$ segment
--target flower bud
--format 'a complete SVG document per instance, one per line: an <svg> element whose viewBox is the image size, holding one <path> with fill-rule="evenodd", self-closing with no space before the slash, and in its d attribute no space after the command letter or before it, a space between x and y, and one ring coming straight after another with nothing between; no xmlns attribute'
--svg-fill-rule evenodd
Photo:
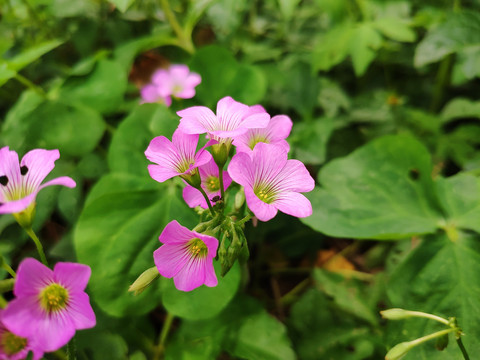
<svg viewBox="0 0 480 360"><path fill-rule="evenodd" d="M380 311L381 316L386 319L391 320L400 320L405 319L411 317L410 311L398 308L391 308L393 309L389 309L382 311Z"/></svg>
<svg viewBox="0 0 480 360"><path fill-rule="evenodd" d="M234 204L234 208L236 209L240 209L243 205L245 202L245 195L243 185L235 195Z"/></svg>
<svg viewBox="0 0 480 360"><path fill-rule="evenodd" d="M227 161L229 153L230 147L225 143L216 143L218 144L213 144L211 147L212 151L212 155L214 159L215 162L219 168L219 169L223 169L224 166Z"/></svg>
<svg viewBox="0 0 480 360"><path fill-rule="evenodd" d="M138 295L142 293L148 286L150 286L153 281L157 279L160 275L158 271L156 266L153 267L148 269L143 272L128 289L129 292L134 292L134 295Z"/></svg>
<svg viewBox="0 0 480 360"><path fill-rule="evenodd" d="M409 342L403 342L394 346L386 355L385 360L398 360L404 357L407 353L414 345L413 345Z"/></svg>
<svg viewBox="0 0 480 360"><path fill-rule="evenodd" d="M448 334L444 334L446 335L441 336L437 339L436 344L435 346L437 350L442 351L448 346L449 338Z"/></svg>

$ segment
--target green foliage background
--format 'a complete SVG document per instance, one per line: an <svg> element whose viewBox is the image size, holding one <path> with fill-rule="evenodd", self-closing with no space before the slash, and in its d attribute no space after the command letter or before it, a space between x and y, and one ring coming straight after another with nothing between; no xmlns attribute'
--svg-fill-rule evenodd
<svg viewBox="0 0 480 360"><path fill-rule="evenodd" d="M22 154L33 148L59 148L61 155L52 176L71 175L79 185L74 189L47 188L39 194L35 227L44 242L49 257L57 261L76 261L91 265L92 275L88 288L97 316L97 328L76 333L78 359L229 359L333 359L352 360L383 359L390 347L443 329L439 324L422 318L388 323L380 318L379 310L397 307L456 318L464 332L463 342L472 359L480 352L480 151L480 79L480 5L476 1L360 0L201 0L6 0L0 3L0 143ZM142 271L153 266L152 252L159 246L158 237L166 223L174 219L191 228L198 216L182 202L180 182L157 183L149 177L144 152L153 136L171 136L178 123L176 111L196 104L214 108L219 99L228 95L245 104L262 104L271 115L288 114L294 122L290 156L306 163L318 186L308 195L314 209L311 217L300 220L280 214L273 221L246 228L251 256L248 266L237 265L213 288L202 287L188 294L177 291L170 279L161 279L136 297L126 290ZM193 99L175 101L170 109L160 104L139 104L139 87L147 82L153 70L169 63L185 63L203 78ZM0 252L14 268L23 257L37 255L10 215L0 216ZM464 359L451 335L449 347L439 352L432 341L413 348L404 359ZM158 349L159 336L174 317L165 348ZM336 254L327 263L320 261L325 250ZM344 260L353 267L339 266L337 260Z"/></svg>

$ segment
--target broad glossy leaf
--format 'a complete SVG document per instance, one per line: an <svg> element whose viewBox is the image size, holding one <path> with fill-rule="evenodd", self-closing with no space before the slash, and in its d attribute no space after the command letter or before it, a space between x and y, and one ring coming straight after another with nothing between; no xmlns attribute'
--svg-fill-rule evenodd
<svg viewBox="0 0 480 360"><path fill-rule="evenodd" d="M109 150L108 159L108 163L111 170L117 172L121 172L149 177L147 167L150 162L146 158L144 153L152 139L156 136L165 136L169 138L179 123L179 117L163 105L159 104L145 104L141 105L137 105L133 110L122 122L114 134Z"/></svg>
<svg viewBox="0 0 480 360"><path fill-rule="evenodd" d="M404 42L414 42L416 39L416 35L407 22L401 19L394 17L383 17L375 21L374 25L377 29L381 31L383 35L393 40Z"/></svg>
<svg viewBox="0 0 480 360"><path fill-rule="evenodd" d="M190 320L197 320L210 318L215 316L221 312L229 303L234 297L239 287L241 276L238 261L223 278L220 275L220 266L219 261L214 261L214 266L218 281L217 287L211 287L202 286L190 292L185 292L177 290L174 285L173 280L167 280L163 281L162 293L162 303L169 312L179 317Z"/></svg>
<svg viewBox="0 0 480 360"><path fill-rule="evenodd" d="M39 104L39 99L32 95L23 99L21 104L26 103L27 109L19 109L12 114L12 118L5 123L2 136L4 141L19 151L25 151L34 147L59 149L62 154L78 156L92 151L98 143L103 135L105 124L101 116L95 111L89 108L64 103L56 101L44 101Z"/></svg>
<svg viewBox="0 0 480 360"><path fill-rule="evenodd" d="M471 46L480 45L480 13L471 11L464 11L458 13L448 14L444 23L430 30L422 41L418 45L415 52L414 63L415 67L420 67L440 60L447 55L457 52L462 51Z"/></svg>
<svg viewBox="0 0 480 360"><path fill-rule="evenodd" d="M366 71L371 62L374 60L377 54L376 50L378 50L382 43L382 39L380 35L370 24L364 23L355 28L350 39L349 52L352 58L352 62L356 76L362 76Z"/></svg>
<svg viewBox="0 0 480 360"><path fill-rule="evenodd" d="M80 78L72 78L62 89L59 96L66 101L72 103L79 103L86 107L90 107L101 113L111 113L116 111L122 102L127 85L127 73L120 64L114 61L106 59L102 59L98 61L94 70L89 76Z"/></svg>
<svg viewBox="0 0 480 360"><path fill-rule="evenodd" d="M333 121L329 118L320 118L309 122L295 123L289 141L292 141L294 145L293 147L294 157L299 160L307 164L317 165L323 163L326 158L326 150L328 141L333 130Z"/></svg>
<svg viewBox="0 0 480 360"><path fill-rule="evenodd" d="M453 99L447 103L443 109L441 114L442 122L447 122L455 119L462 118L480 118L480 102L476 102L465 98L458 98Z"/></svg>
<svg viewBox="0 0 480 360"><path fill-rule="evenodd" d="M335 27L319 38L315 47L312 64L315 70L329 71L331 68L344 60L348 54L349 50L349 46L353 33L351 24L346 23Z"/></svg>
<svg viewBox="0 0 480 360"><path fill-rule="evenodd" d="M425 238L393 272L387 290L393 307L397 307L430 313L447 318L452 316L457 318L459 324L465 334L462 340L469 354L475 357L480 351L480 345L476 337L480 332L480 305L477 300L480 296L480 280L477 275L480 271L480 239L477 234L473 236L462 233L457 241L452 241L444 234L433 235ZM390 334L391 338L390 345L404 341L409 341L445 328L435 321L422 319L412 319L391 326L396 325ZM433 342L424 344L416 347L406 356L404 360L425 360L429 359L444 360L460 360L464 359L461 353L452 338L452 343L442 352L436 350ZM396 326L401 329L395 330Z"/></svg>
<svg viewBox="0 0 480 360"><path fill-rule="evenodd" d="M183 202L179 191L172 182L158 184L150 179L140 179L136 182L121 175L111 174L101 180L92 190L93 200L88 200L75 229L74 242L79 262L87 264L92 267L92 275L89 285L90 291L96 303L107 313L114 316L138 315L147 313L160 304L160 291L159 280L147 290L136 297L127 292L129 285L145 270L153 266L153 251L159 247L158 237L167 223L176 218L182 225L191 226L195 221L195 215ZM148 189L152 183L156 185L154 189Z"/></svg>
<svg viewBox="0 0 480 360"><path fill-rule="evenodd" d="M58 39L54 39L32 46L31 48L24 50L19 54L12 58L7 59L8 66L11 70L18 71L22 69L29 64L40 58L40 57L54 49L63 43L65 41Z"/></svg>
<svg viewBox="0 0 480 360"><path fill-rule="evenodd" d="M431 233L435 231L441 219L441 214L437 208L433 191L434 185L431 176L432 167L429 153L418 140L405 136L386 136L373 141L344 158L335 160L329 163L320 171L318 180L322 186L307 195L313 205L313 215L301 220L316 230L332 236L341 237L386 239L396 239L415 234Z"/></svg>

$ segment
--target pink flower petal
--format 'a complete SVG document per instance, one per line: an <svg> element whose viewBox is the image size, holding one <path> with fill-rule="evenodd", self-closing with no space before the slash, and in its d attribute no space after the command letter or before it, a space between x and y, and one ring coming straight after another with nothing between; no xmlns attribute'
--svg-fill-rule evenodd
<svg viewBox="0 0 480 360"><path fill-rule="evenodd" d="M208 286L209 287L214 287L218 285L218 280L214 270L213 261L207 261L205 265L205 280L204 285Z"/></svg>
<svg viewBox="0 0 480 360"><path fill-rule="evenodd" d="M25 182L26 187L38 188L47 175L52 171L55 165L55 161L59 159L60 155L58 150L53 150L35 149L30 151L23 157L19 167L27 166L28 170L24 176L25 178Z"/></svg>
<svg viewBox="0 0 480 360"><path fill-rule="evenodd" d="M55 282L60 284L66 288L67 288L69 292L75 292L84 291L86 287L89 280L91 274L91 270L89 266L78 263L60 262L55 265L54 270L54 274Z"/></svg>
<svg viewBox="0 0 480 360"><path fill-rule="evenodd" d="M46 182L39 187L39 191L40 190L48 186L56 185L60 185L65 186L70 188L74 188L76 186L76 182L71 178L67 176L63 176L51 180Z"/></svg>
<svg viewBox="0 0 480 360"><path fill-rule="evenodd" d="M280 197L273 202L274 206L275 206L281 211L289 215L302 218L310 216L312 213L312 207L310 201L303 195L299 193L295 192L290 192L286 193L282 193Z"/></svg>
<svg viewBox="0 0 480 360"><path fill-rule="evenodd" d="M150 164L149 166L148 164L148 170L151 177L155 180L159 182L163 182L171 178L180 175L177 171L165 168L158 165L154 165Z"/></svg>
<svg viewBox="0 0 480 360"><path fill-rule="evenodd" d="M75 329L79 330L93 328L96 324L96 317L93 311L92 307L90 303L89 296L83 291L79 293L72 294L71 298L69 301L67 311L70 318L73 323Z"/></svg>
<svg viewBox="0 0 480 360"><path fill-rule="evenodd" d="M140 90L140 94L142 99L142 103L153 103L157 102L160 95L157 86L156 86L152 84L147 84L149 85L146 85Z"/></svg>
<svg viewBox="0 0 480 360"><path fill-rule="evenodd" d="M169 243L161 246L159 249L155 250L153 255L155 264L158 270L161 275L167 278L171 278L177 275L178 272L190 261L191 257L186 248L185 244L181 243Z"/></svg>
<svg viewBox="0 0 480 360"><path fill-rule="evenodd" d="M43 318L37 295L26 296L18 297L10 301L3 313L2 319L5 326L8 330L22 337L29 337L37 331L37 325Z"/></svg>
<svg viewBox="0 0 480 360"><path fill-rule="evenodd" d="M18 268L14 291L15 296L19 297L36 295L45 287L55 281L54 272L37 260L33 258L25 258L20 264Z"/></svg>
<svg viewBox="0 0 480 360"><path fill-rule="evenodd" d="M203 208L207 210L208 206L203 196L199 190L194 188L190 185L186 185L183 189L183 190L182 194L183 198L189 207L193 208L197 206L201 206Z"/></svg>
<svg viewBox="0 0 480 360"><path fill-rule="evenodd" d="M253 191L250 187L245 187L245 195L247 204L249 208L259 220L264 221L268 221L275 217L277 213L277 209L274 205L265 203L256 196Z"/></svg>
<svg viewBox="0 0 480 360"><path fill-rule="evenodd" d="M71 318L65 314L65 311L59 311L61 312L53 313L49 317L45 316L41 318L35 319L34 324L36 330L36 334L35 336L39 344L41 344L44 351L49 352L55 351L66 345L71 340L75 333L75 329L74 324Z"/></svg>
<svg viewBox="0 0 480 360"><path fill-rule="evenodd" d="M206 276L206 258L191 258L189 262L184 265L174 278L174 283L177 289L183 291L190 291L204 284Z"/></svg>
<svg viewBox="0 0 480 360"><path fill-rule="evenodd" d="M272 141L276 141L286 139L290 134L293 125L292 121L288 116L284 115L277 115L272 118L269 123L268 128L271 135L270 137Z"/></svg>
<svg viewBox="0 0 480 360"><path fill-rule="evenodd" d="M228 173L233 180L239 184L246 187L253 187L255 179L254 176L254 170L250 156L245 153L238 153L234 155L228 167Z"/></svg>
<svg viewBox="0 0 480 360"><path fill-rule="evenodd" d="M22 211L26 209L35 199L37 195L37 191L19 200L10 201L2 204L1 206L0 204L0 214L15 213L21 212Z"/></svg>
<svg viewBox="0 0 480 360"><path fill-rule="evenodd" d="M299 192L308 192L313 190L315 186L315 182L303 163L298 160L292 159L293 160L288 160L285 166L279 174L278 177L282 179L280 187L284 190Z"/></svg>
<svg viewBox="0 0 480 360"><path fill-rule="evenodd" d="M0 176L6 176L8 180L7 186L11 187L10 186L14 184L22 184L22 176L20 172L20 168L18 154L14 151L10 151L8 146L0 149ZM4 185L0 185L0 193L4 193L3 192ZM0 200L4 201L3 196Z"/></svg>
<svg viewBox="0 0 480 360"><path fill-rule="evenodd" d="M271 144L259 143L255 146L252 155L252 162L254 167L256 184L261 183L270 184L276 180L277 176L283 168L287 162L288 155L283 147Z"/></svg>
<svg viewBox="0 0 480 360"><path fill-rule="evenodd" d="M159 241L165 244L184 243L188 242L190 240L195 237L193 232L187 228L181 225L175 220L174 220L169 223L166 226L159 237Z"/></svg>
<svg viewBox="0 0 480 360"><path fill-rule="evenodd" d="M181 117L179 126L178 128L184 132L190 134L202 134L206 132L209 132L214 130L217 123L217 118L213 112L209 109L205 107L201 106L195 106L176 112Z"/></svg>

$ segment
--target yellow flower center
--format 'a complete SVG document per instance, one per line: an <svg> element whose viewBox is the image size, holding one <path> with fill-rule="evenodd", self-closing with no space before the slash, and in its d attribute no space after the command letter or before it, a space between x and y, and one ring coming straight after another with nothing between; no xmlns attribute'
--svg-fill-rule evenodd
<svg viewBox="0 0 480 360"><path fill-rule="evenodd" d="M270 189L263 187L255 187L254 190L255 195L262 201L268 204L272 203L276 198L275 193L272 189Z"/></svg>
<svg viewBox="0 0 480 360"><path fill-rule="evenodd" d="M19 352L25 348L27 344L27 339L18 336L6 330L1 336L0 340L0 344L4 353L9 356L15 354Z"/></svg>
<svg viewBox="0 0 480 360"><path fill-rule="evenodd" d="M206 186L209 192L215 192L220 190L220 185L219 178L214 176L209 176L206 180Z"/></svg>
<svg viewBox="0 0 480 360"><path fill-rule="evenodd" d="M69 295L67 289L60 285L53 282L52 284L43 289L39 295L40 299L41 306L49 313L58 311L64 309L68 305Z"/></svg>
<svg viewBox="0 0 480 360"><path fill-rule="evenodd" d="M187 246L188 250L193 257L201 257L203 258L207 256L208 250L207 246L205 244L202 240L198 238L194 238L187 243Z"/></svg>
<svg viewBox="0 0 480 360"><path fill-rule="evenodd" d="M250 139L249 143L249 147L253 150L256 144L261 142L264 143L270 143L266 136L258 134L256 134Z"/></svg>

